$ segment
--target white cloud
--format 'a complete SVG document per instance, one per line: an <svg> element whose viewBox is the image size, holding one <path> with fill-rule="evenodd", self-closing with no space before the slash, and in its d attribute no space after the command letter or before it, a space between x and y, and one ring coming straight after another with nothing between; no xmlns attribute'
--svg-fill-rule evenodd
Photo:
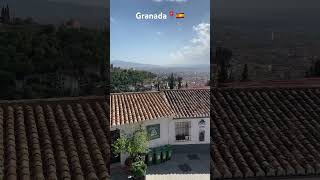
<svg viewBox="0 0 320 180"><path fill-rule="evenodd" d="M171 59L173 63L197 64L208 64L210 61L210 24L208 23L202 23L195 26L193 26L193 29L196 34L197 35L193 38L185 45L176 51L170 54Z"/></svg>

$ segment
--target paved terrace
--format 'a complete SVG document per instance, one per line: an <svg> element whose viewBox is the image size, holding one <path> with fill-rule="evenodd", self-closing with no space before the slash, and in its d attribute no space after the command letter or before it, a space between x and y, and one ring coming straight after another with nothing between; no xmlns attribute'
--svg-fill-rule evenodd
<svg viewBox="0 0 320 180"><path fill-rule="evenodd" d="M199 179L203 180L210 179L210 149L209 145L184 145L180 146L173 146L173 154L171 160L161 164L157 165L153 165L148 167L146 180L181 180L195 180Z"/></svg>
<svg viewBox="0 0 320 180"><path fill-rule="evenodd" d="M209 145L182 145L180 146L173 146L173 152L171 160L161 164L148 166L147 175L146 180L200 180L198 179L205 180L210 180L210 149ZM111 174L112 180L126 180L128 176L124 171L119 168L111 168Z"/></svg>

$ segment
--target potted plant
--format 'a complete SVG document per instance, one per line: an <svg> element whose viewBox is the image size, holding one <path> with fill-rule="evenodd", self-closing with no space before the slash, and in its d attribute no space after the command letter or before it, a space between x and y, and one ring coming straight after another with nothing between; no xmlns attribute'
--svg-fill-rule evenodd
<svg viewBox="0 0 320 180"><path fill-rule="evenodd" d="M131 171L135 179L140 180L138 179L143 179L144 176L145 178L147 166L144 162L145 161L138 161L133 163L132 163L131 167Z"/></svg>
<svg viewBox="0 0 320 180"><path fill-rule="evenodd" d="M125 162L125 164L130 171L132 168L132 164L133 164L137 162L144 161L145 154L148 152L148 138L147 131L144 129L140 127L140 128L130 135L124 135L124 133L122 133L121 137L116 140L112 147L115 154L123 154L125 153L129 155Z"/></svg>

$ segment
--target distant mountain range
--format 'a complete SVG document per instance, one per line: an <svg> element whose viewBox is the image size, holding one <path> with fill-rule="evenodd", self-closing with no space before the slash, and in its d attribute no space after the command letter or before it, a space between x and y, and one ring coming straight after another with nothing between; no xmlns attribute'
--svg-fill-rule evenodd
<svg viewBox="0 0 320 180"><path fill-rule="evenodd" d="M200 64L194 64L190 65L186 64L187 65L176 64L162 65L158 65L139 63L131 62L119 60L111 60L111 65L112 63L114 67L119 67L125 69L133 68L139 70L157 71L161 70L170 71L194 71L209 72L210 70L210 65Z"/></svg>
<svg viewBox="0 0 320 180"><path fill-rule="evenodd" d="M152 68L161 68L161 66L157 65L147 64L137 63L124 61L118 60L114 60L110 62L112 63L110 64L112 64L116 67L118 67L126 69L133 68L137 69Z"/></svg>

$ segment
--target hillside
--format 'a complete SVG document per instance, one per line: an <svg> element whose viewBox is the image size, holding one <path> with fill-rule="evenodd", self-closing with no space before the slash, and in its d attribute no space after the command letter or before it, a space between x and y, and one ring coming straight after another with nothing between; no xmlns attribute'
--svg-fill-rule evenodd
<svg viewBox="0 0 320 180"><path fill-rule="evenodd" d="M26 1L20 0L11 0L6 2L2 2L9 5L12 18L13 17L19 17L24 18L31 17L41 24L60 24L66 20L71 19L76 19L80 22L82 26L93 28L103 28L105 17L106 11L104 6L105 2L101 1L93 0L89 1L75 0L77 1L69 0L30 0ZM0 5L1 7L2 3L1 1Z"/></svg>
<svg viewBox="0 0 320 180"><path fill-rule="evenodd" d="M0 73L4 78L0 78L0 83L8 88L0 90L0 98L4 99L27 98L35 98L65 96L90 95L102 79L100 72L103 64L103 33L100 31L83 28L79 30L63 26L42 25L35 23L12 25L2 25L0 28L1 33L0 40Z"/></svg>

